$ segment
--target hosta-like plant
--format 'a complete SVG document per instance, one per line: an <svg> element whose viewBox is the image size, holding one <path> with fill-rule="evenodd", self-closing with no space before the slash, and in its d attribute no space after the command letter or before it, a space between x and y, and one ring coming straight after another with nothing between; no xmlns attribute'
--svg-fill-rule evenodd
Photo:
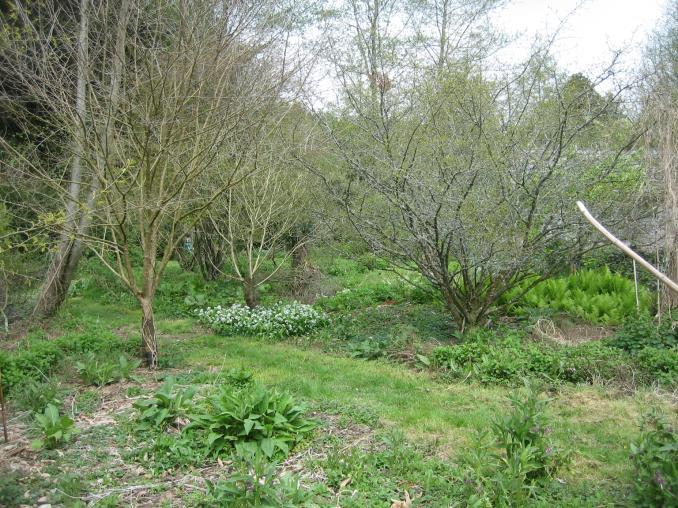
<svg viewBox="0 0 678 508"><path fill-rule="evenodd" d="M312 430L316 427L316 423L304 417L304 408L296 403L289 395L273 390L268 390L259 386L249 390L236 390L226 385L219 394L211 399L212 411L208 414L197 415L187 429L204 429L208 431L207 441L212 455L218 455L236 449L241 453L256 453L260 451L268 458L283 457Z"/></svg>
<svg viewBox="0 0 678 508"><path fill-rule="evenodd" d="M48 449L54 449L69 441L76 432L73 420L65 415L60 415L58 408L52 404L48 404L43 412L35 414L35 420L37 425L43 434L42 438L37 439L32 442L32 446L36 449L44 447Z"/></svg>
<svg viewBox="0 0 678 508"><path fill-rule="evenodd" d="M133 372L141 363L137 360L129 360L125 355L120 355L117 363L111 361L105 358L98 356L93 353L89 353L83 360L76 363L76 369L82 380L87 384L101 387L102 386L120 381L122 379L131 380L135 380Z"/></svg>
<svg viewBox="0 0 678 508"><path fill-rule="evenodd" d="M151 398L137 401L132 405L140 412L139 421L139 428L145 430L158 429L162 429L175 423L177 418L186 416L192 407L191 402L196 390L195 387L191 386L185 389L174 390L175 382L173 378L169 378L158 390Z"/></svg>
<svg viewBox="0 0 678 508"><path fill-rule="evenodd" d="M110 384L116 381L116 364L105 359L99 358L91 352L81 361L76 362L76 369L79 375L85 384L99 386Z"/></svg>

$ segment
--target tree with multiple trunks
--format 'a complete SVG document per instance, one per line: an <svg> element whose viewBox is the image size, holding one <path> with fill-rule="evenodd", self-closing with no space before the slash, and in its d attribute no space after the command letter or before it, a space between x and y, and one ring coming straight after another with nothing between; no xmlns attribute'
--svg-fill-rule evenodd
<svg viewBox="0 0 678 508"><path fill-rule="evenodd" d="M136 297L142 310L141 336L144 356L150 368L157 366L158 355L153 312L154 297L164 271L177 248L208 208L247 176L249 155L261 135L270 109L280 102L298 68L287 51L287 35L294 24L295 4L285 2L130 0L115 2L81 0L78 28L75 32L55 15L49 30L32 30L29 21L17 36L8 35L5 58L8 68L31 96L48 108L51 127L63 140L70 168L60 179L25 156L13 170L47 182L65 201L65 210L46 226L59 230L60 239L37 308L40 314L50 313L62 302L83 248L88 247ZM132 245L139 244L143 256L140 270L133 264ZM59 2L53 2L51 12L57 13ZM75 63L62 55L74 55Z"/></svg>

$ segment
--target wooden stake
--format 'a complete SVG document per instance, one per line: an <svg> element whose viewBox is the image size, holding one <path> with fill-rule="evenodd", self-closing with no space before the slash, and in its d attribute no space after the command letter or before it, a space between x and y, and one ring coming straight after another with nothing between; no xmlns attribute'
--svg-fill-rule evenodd
<svg viewBox="0 0 678 508"><path fill-rule="evenodd" d="M637 261L642 266L646 269L675 292L678 293L678 283L672 280L667 276L661 272L611 233L593 217L581 201L577 201L577 206L589 222L616 246L626 254Z"/></svg>
<svg viewBox="0 0 678 508"><path fill-rule="evenodd" d="M632 260L633 264L634 282L635 290L635 294L637 311L640 311L639 294L638 280L636 263L635 259Z"/></svg>
<svg viewBox="0 0 678 508"><path fill-rule="evenodd" d="M2 419L4 439L5 443L9 442L8 441L8 432L7 427L6 410L4 400L3 388L2 379L2 372L0 369L0 407L2 411Z"/></svg>

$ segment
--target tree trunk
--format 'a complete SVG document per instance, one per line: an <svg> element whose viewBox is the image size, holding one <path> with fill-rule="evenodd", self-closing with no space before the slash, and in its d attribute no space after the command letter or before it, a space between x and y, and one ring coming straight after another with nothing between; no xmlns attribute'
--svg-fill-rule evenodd
<svg viewBox="0 0 678 508"><path fill-rule="evenodd" d="M45 277L45 279L33 311L35 316L42 317L53 315L63 303L65 300L79 260L82 254L83 248L81 241L75 239L65 242L61 242L58 250L53 257Z"/></svg>
<svg viewBox="0 0 678 508"><path fill-rule="evenodd" d="M141 297L139 300L142 311L142 318L141 329L142 341L141 345L142 349L142 355L146 362L147 366L151 369L156 369L158 366L158 351L156 333L154 322L153 303L152 299Z"/></svg>
<svg viewBox="0 0 678 508"><path fill-rule="evenodd" d="M307 261L308 254L308 250L306 244L302 244L295 249L292 254L292 268L296 275L297 270L303 269Z"/></svg>
<svg viewBox="0 0 678 508"><path fill-rule="evenodd" d="M259 297L257 289L255 284L252 279L247 279L243 281L243 285L244 297L246 304L250 308L256 308L259 304Z"/></svg>
<svg viewBox="0 0 678 508"><path fill-rule="evenodd" d="M677 113L667 104L667 117L659 131L660 138L661 162L664 178L664 188L665 204L664 208L665 220L665 245L666 275L671 279L678 282L678 168L676 164L676 145L673 131L677 123ZM662 310L669 311L678 308L678 293L664 285L662 291Z"/></svg>
<svg viewBox="0 0 678 508"><path fill-rule="evenodd" d="M85 123L88 49L88 40L89 20L87 8L87 0L81 0L80 11L80 23L78 39L76 101L75 110L78 118L79 125L75 127L74 151L71 163L70 182L64 227L62 232L58 250L54 255L47 272L33 312L34 316L48 316L54 314L59 307L64 302L76 268L83 251L82 241L78 239L78 233L82 233L82 227L87 228L89 224L87 220L83 220L79 209L82 181L82 161L84 146L82 127Z"/></svg>

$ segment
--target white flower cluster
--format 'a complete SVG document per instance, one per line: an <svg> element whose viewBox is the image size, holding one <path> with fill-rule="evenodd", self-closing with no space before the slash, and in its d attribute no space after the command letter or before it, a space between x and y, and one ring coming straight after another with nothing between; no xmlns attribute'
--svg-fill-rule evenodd
<svg viewBox="0 0 678 508"><path fill-rule="evenodd" d="M211 327L215 332L226 335L233 335L237 334L261 336L268 338L280 338L288 336L302 335L328 324L329 319L326 314L313 308L312 306L295 302L288 304L279 303L270 307L259 306L253 309L241 304L235 304L229 307L216 306L197 310L196 313L201 321Z"/></svg>

